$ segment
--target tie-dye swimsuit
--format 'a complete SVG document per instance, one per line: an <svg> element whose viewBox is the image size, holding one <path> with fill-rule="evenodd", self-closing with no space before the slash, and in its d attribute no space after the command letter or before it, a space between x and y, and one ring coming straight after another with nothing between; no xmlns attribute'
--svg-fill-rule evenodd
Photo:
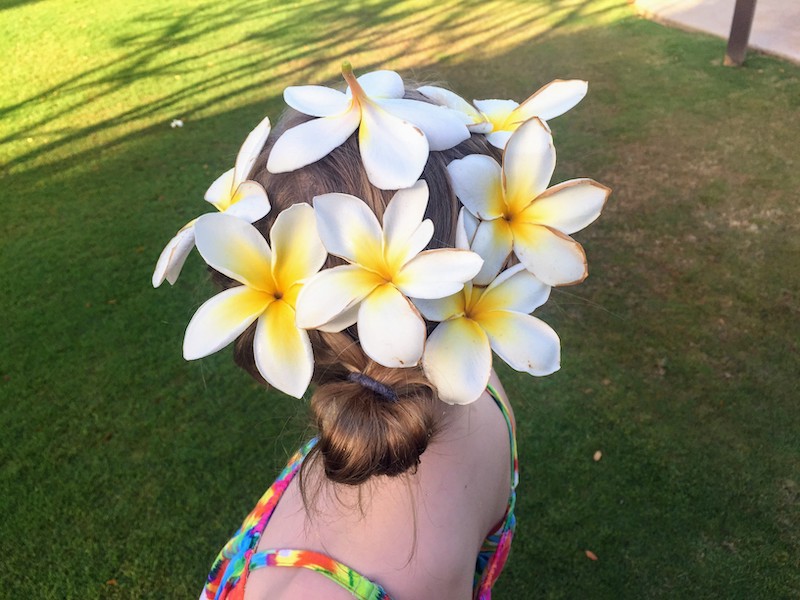
<svg viewBox="0 0 800 600"><path fill-rule="evenodd" d="M282 549L257 550L259 540L279 500L298 471L305 457L317 442L317 438L312 438L294 455L277 479L261 498L240 528L220 552L214 563L201 596L201 600L242 600L249 571L269 566L306 568L320 573L342 586L359 600L390 600L389 594L380 586L348 567L321 553L306 550ZM485 539L477 558L472 597L476 600L490 600L491 589L506 562L516 522L514 512L518 474L518 459L514 426L507 409L495 390L489 385L488 390L502 412L508 426L511 446L511 488L507 510L500 527Z"/></svg>

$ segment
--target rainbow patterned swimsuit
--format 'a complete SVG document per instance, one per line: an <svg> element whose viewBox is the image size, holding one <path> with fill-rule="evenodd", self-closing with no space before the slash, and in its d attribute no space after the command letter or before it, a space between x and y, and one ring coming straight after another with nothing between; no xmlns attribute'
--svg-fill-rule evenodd
<svg viewBox="0 0 800 600"><path fill-rule="evenodd" d="M390 596L382 587L328 556L314 551L289 549L273 549L257 552L258 542L279 500L298 471L307 454L317 442L317 438L313 438L298 450L273 484L265 493L239 529L221 551L214 562L200 600L242 600L249 571L265 567L300 567L318 572L342 586L359 600L390 600ZM518 458L514 426L507 409L493 388L489 385L487 389L502 412L508 426L511 445L512 486L505 516L499 529L485 539L477 558L472 597L476 600L490 600L492 588L506 561L516 523L514 511L518 478Z"/></svg>

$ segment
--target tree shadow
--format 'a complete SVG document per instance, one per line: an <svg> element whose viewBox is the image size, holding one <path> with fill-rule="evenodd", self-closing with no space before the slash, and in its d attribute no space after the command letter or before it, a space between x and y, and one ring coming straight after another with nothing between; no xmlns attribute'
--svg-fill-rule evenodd
<svg viewBox="0 0 800 600"><path fill-rule="evenodd" d="M481 2L441 3L421 11L387 0L334 4L319 0L275 6L241 1L229 3L208 2L176 14L173 9L157 9L131 19L131 28L141 31L118 36L112 42L121 50L117 56L55 83L22 100L0 108L0 118L12 126L0 140L0 147L13 145L16 150L4 168L14 169L39 158L60 156L59 150L66 148L70 159L79 161L83 157L71 147L81 139L119 129L124 131L93 148L93 152L125 142L131 129L148 127L156 116L166 120L178 114L188 119L218 105L260 93L273 102L283 83L320 83L336 77L335 65L345 59L362 56L380 47L383 58L353 63L361 72L396 62L406 62L423 72L444 61L458 62L498 36L518 45L553 35L594 10L590 0L556 3L548 7L520 2L516 11L493 11ZM101 107L112 97L120 98L119 109L109 116L93 118L86 125L71 116L96 104ZM142 93L142 82L152 83L172 78L165 93ZM240 29L243 16L260 26L243 37L233 37ZM477 16L463 9L483 6ZM19 145L27 139L32 149ZM325 28L308 26L325 22ZM177 78L187 83L175 85Z"/></svg>
<svg viewBox="0 0 800 600"><path fill-rule="evenodd" d="M16 8L21 7L19 6L34 4L39 2L42 0L0 0L0 11Z"/></svg>

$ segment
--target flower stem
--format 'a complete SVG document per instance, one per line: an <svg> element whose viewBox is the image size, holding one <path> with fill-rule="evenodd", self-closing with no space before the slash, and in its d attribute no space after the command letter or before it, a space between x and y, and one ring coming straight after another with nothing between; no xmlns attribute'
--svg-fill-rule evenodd
<svg viewBox="0 0 800 600"><path fill-rule="evenodd" d="M351 65L349 61L344 61L342 64L342 74L351 91L353 98L359 100L365 97L366 95L363 89L362 89L355 76Z"/></svg>

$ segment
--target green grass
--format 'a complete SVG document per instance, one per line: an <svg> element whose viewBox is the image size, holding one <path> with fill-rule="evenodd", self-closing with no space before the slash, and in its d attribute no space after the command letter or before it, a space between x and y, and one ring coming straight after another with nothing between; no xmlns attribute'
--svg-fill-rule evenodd
<svg viewBox="0 0 800 600"><path fill-rule="evenodd" d="M261 389L234 368L227 352L191 364L180 358L181 335L194 309L212 293L199 260L193 255L176 287L153 290L148 282L158 253L177 228L206 209L201 195L216 175L229 167L245 134L266 113L278 118L285 85L336 80L339 62L348 57L360 72L381 65L418 79L444 81L467 97L522 98L553 77L589 79L590 94L580 106L552 123L560 158L556 180L588 175L615 188L603 219L578 236L588 251L591 275L583 286L558 291L542 315L563 337L563 368L557 375L542 380L501 372L518 414L522 470L518 532L509 565L497 587L496 598L800 598L800 466L797 370L800 334L800 213L797 205L800 67L752 53L743 69L722 68L723 41L638 20L622 0L497 2L364 0L360 2L105 2L40 0L0 3L4 65L0 98L3 217L0 225L3 343L0 347L0 568L4 598L195 598L216 552L307 433L304 404ZM181 130L168 127L174 117L186 121Z"/></svg>

